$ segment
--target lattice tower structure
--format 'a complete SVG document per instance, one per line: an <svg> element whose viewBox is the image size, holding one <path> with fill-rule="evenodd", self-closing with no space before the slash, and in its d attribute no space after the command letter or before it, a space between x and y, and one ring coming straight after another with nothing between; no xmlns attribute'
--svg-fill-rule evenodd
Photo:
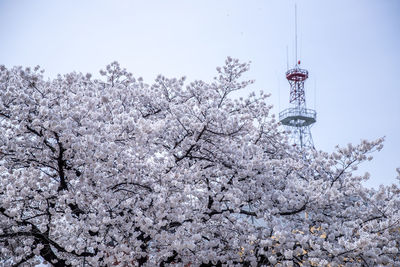
<svg viewBox="0 0 400 267"><path fill-rule="evenodd" d="M300 149L313 149L314 146L310 128L316 121L316 111L311 109L306 109L306 101L304 85L305 81L308 77L308 71L299 67L300 60L293 69L289 69L286 73L286 78L290 85L290 101L291 107L284 110L279 113L279 119L282 124L290 134L290 142L296 147Z"/></svg>

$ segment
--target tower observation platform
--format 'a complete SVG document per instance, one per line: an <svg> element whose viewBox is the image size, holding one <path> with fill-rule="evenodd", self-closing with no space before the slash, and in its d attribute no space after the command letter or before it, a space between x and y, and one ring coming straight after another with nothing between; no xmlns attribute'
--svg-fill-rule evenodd
<svg viewBox="0 0 400 267"><path fill-rule="evenodd" d="M309 126L315 123L316 121L316 111L311 109L299 109L296 107L294 108L289 108L284 110L279 113L279 119L282 124L287 126L294 127L298 127Z"/></svg>

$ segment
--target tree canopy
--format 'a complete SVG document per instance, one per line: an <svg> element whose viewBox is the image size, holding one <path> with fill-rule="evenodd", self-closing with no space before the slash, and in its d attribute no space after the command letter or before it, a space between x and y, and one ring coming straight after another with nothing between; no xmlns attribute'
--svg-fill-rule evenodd
<svg viewBox="0 0 400 267"><path fill-rule="evenodd" d="M113 62L101 71L101 78L95 80L90 74L72 73L45 80L41 68L0 68L0 261L16 265L33 264L39 256L54 266L224 266L268 266L281 264L291 266L335 266L346 264L358 266L400 265L400 191L397 185L372 189L364 188L361 182L369 177L354 175L357 165L370 158L370 153L381 149L383 140L363 141L358 145L339 147L331 154L319 151L301 151L288 144L286 133L282 132L267 103L267 93L251 94L246 98L231 98L229 93L247 87L252 81L243 81L241 77L250 65L228 57L223 67L218 67L213 82L196 81L187 83L184 78L167 78L159 75L151 86Z"/></svg>

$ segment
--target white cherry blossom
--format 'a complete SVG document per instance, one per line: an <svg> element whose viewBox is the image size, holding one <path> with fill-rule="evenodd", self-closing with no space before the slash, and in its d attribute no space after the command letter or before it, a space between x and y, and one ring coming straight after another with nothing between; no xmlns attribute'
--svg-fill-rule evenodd
<svg viewBox="0 0 400 267"><path fill-rule="evenodd" d="M239 99L230 98L231 92L245 88L254 81L241 81L241 75L249 69L249 64L228 57L223 67L218 67L215 79L211 83L158 76L152 85L147 84L114 62L101 71L102 79L94 79L91 75L73 72L51 80L45 79L40 68L0 68L0 262L33 265L39 256L54 266L234 266L266 266L277 265L296 266L353 265L357 266L400 265L399 245L400 241L400 188L396 185L369 190L360 184L369 176L357 176L353 172L362 161L370 160L370 153L382 148L382 139L337 148L333 154L317 151L300 151L288 145L286 136L270 112L267 97L263 92Z"/></svg>

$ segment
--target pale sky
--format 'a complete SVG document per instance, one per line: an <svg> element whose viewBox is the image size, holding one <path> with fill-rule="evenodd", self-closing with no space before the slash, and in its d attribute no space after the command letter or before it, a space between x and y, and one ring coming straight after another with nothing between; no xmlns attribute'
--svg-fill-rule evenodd
<svg viewBox="0 0 400 267"><path fill-rule="evenodd" d="M374 154L374 161L363 164L360 172L370 171L371 179L366 186L375 186L397 182L395 167L400 167L400 51L400 0L337 0L333 1L313 0L240 1L228 0L222 1L208 0L188 1L153 0L139 1L88 1L0 0L0 63L10 67L17 65L30 66L41 65L49 77L74 71L96 73L115 59L137 77L142 76L148 84L160 73L168 77L187 76L189 81L195 79L211 81L216 67L222 65L227 55L252 63L248 77L257 81L242 95L247 95L252 91L264 90L273 94L269 100L275 113L289 106L289 85L285 78L288 46L290 67L294 65L294 6L297 1L298 17L298 54L304 68L308 69L310 78L306 81L307 106L317 110L317 122L311 130L316 148L325 151L332 151L335 145L357 144L361 139L373 139L386 136L385 147L381 152Z"/></svg>

